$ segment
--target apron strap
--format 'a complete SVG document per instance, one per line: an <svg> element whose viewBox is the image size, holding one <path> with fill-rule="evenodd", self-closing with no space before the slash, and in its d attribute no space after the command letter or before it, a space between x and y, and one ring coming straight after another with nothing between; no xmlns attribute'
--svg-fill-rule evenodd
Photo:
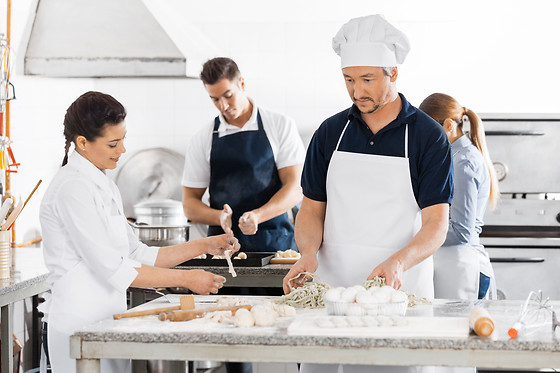
<svg viewBox="0 0 560 373"><path fill-rule="evenodd" d="M405 158L408 159L408 124L406 124L405 127L405 143L404 147L405 153Z"/></svg>
<svg viewBox="0 0 560 373"><path fill-rule="evenodd" d="M350 120L348 120L338 140L335 150L338 151L339 146L342 139L347 128L349 124Z"/></svg>

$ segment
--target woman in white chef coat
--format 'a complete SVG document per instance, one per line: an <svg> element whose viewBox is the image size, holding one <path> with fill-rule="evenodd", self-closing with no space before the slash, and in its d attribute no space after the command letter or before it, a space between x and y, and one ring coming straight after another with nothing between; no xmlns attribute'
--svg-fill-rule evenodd
<svg viewBox="0 0 560 373"><path fill-rule="evenodd" d="M479 117L472 111L462 106L451 96L440 93L434 93L426 98L418 107L442 125L450 142L453 155L454 181L454 194L450 208L449 228L445 242L434 255L434 289L436 298L473 300L484 298L490 288L495 293L495 286L490 286L493 281L493 270L487 253L479 239L483 224L483 217L488 204L493 208L499 197L498 181L487 149L483 125ZM466 133L465 123L470 127L470 132ZM490 293L491 298L496 296Z"/></svg>
<svg viewBox="0 0 560 373"><path fill-rule="evenodd" d="M62 166L50 184L41 204L40 216L43 238L44 259L49 272L47 281L51 294L40 309L44 313L47 324L48 353L53 373L75 372L75 361L69 356L69 336L80 327L122 312L126 310L126 291L129 286L146 287L185 287L198 294L218 293L226 278L201 270L175 270L169 268L204 253L222 256L225 250L239 250L238 240L231 235L222 235L162 248L149 247L138 240L127 223L123 211L121 196L114 182L106 176L105 170L116 168L120 156L125 152L124 141L126 133L125 108L111 96L98 92L87 92L78 98L67 110L64 121L65 155ZM101 360L102 372L125 372L129 370L129 360ZM68 156L72 142L76 149Z"/></svg>

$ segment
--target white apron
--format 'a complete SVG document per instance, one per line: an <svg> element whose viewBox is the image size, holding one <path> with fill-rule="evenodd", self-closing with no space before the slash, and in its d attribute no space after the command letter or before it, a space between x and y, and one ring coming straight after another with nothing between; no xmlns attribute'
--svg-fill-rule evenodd
<svg viewBox="0 0 560 373"><path fill-rule="evenodd" d="M105 281L102 281L81 261L67 273L54 283L51 292L50 306L48 312L47 336L51 371L55 373L69 373L76 372L76 360L69 357L69 336L84 326L93 323L105 318L110 318L114 314L126 311L126 293L118 292ZM108 217L114 244L124 257L128 257L129 253L125 221L121 215ZM130 371L130 360L101 359L101 373L121 373Z"/></svg>
<svg viewBox="0 0 560 373"><path fill-rule="evenodd" d="M435 298L447 299L478 300L480 273L490 277L490 285L488 291L488 297L491 299L497 299L495 279L494 272L487 253L483 247L477 247L466 244L461 245L445 246L440 247L434 255L434 282Z"/></svg>
<svg viewBox="0 0 560 373"><path fill-rule="evenodd" d="M348 125L348 122L340 137L330 162L327 174L327 203L323 242L318 254L318 269L316 273L322 280L332 286L350 286L364 283L375 267L402 248L411 240L421 227L421 212L413 193L410 175L408 153L408 124L405 130L405 158L345 152L337 150ZM433 265L431 257L404 272L402 290L427 298L433 299ZM303 364L300 372L309 373L350 373L379 371L388 372L432 372L432 367L415 367Z"/></svg>

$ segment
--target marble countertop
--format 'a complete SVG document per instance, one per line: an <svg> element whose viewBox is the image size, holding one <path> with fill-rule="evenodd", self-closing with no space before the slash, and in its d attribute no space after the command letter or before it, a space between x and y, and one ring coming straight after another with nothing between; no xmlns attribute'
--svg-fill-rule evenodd
<svg viewBox="0 0 560 373"><path fill-rule="evenodd" d="M371 351L362 358L374 359L372 352L380 353L385 350L390 353L399 352L403 362L425 365L460 365L486 367L526 367L537 365L544 367L560 366L560 330L553 331L550 324L532 333L523 333L515 340L510 339L507 332L519 315L521 301L486 301L476 303L488 309L496 324L495 332L487 339L472 334L463 338L423 337L410 338L313 335L290 335L287 328L295 318L280 318L273 327L238 328L201 319L184 322L162 322L155 316L104 321L85 327L74 335L83 343L94 343L113 344L126 343L156 345L183 345L192 347L205 346L195 357L222 360L243 361L242 354L232 358L226 351L234 346L252 346L257 349L260 361L316 362L320 354L325 362L346 362L348 352L361 353ZM407 310L407 316L432 317L467 317L471 309L476 305L472 302L436 300L433 304L416 306ZM296 348L311 351L319 355L295 355L291 357L276 356L285 349L292 351ZM298 310L295 317L327 315L325 310L305 310ZM160 298L137 308L141 309L162 307L164 303ZM527 363L527 352L532 356L537 353L554 359L548 360L539 355L539 362ZM212 301L212 296L196 296L196 302ZM271 348L279 353L267 355L266 351ZM428 355L418 356L418 351ZM560 307L559 303L554 305L556 310ZM466 351L458 356L458 351Z"/></svg>
<svg viewBox="0 0 560 373"><path fill-rule="evenodd" d="M44 264L42 251L42 247L25 247L21 248L15 248L15 269L12 269L10 278L0 279L0 306L10 303L47 290L45 282L48 272Z"/></svg>

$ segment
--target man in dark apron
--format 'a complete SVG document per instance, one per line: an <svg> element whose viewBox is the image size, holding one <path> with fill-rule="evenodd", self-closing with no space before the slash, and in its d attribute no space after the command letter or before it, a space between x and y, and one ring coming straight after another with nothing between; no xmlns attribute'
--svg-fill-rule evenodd
<svg viewBox="0 0 560 373"><path fill-rule="evenodd" d="M305 151L294 122L283 115L259 107L245 94L245 82L235 62L228 58L214 58L205 63L200 77L210 97L220 114L194 136L187 150L183 178L183 205L186 216L192 221L208 225L208 235L217 235L231 230L239 241L243 252L271 252L295 249L293 226L286 213L300 202L302 197L300 182L301 172L305 156ZM274 289L250 288L223 288L220 294L255 294L281 295L283 291L281 287ZM209 205L205 204L202 200L207 188L209 192ZM228 372L241 371L228 366ZM241 370L250 373L250 368Z"/></svg>

